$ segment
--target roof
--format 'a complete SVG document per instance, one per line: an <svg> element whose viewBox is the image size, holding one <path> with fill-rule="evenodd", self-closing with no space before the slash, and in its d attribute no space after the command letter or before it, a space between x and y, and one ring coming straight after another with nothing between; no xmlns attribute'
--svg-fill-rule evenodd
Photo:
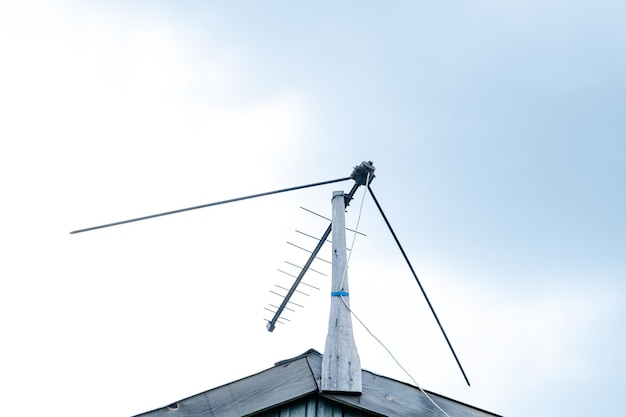
<svg viewBox="0 0 626 417"><path fill-rule="evenodd" d="M253 375L187 398L171 405L141 414L135 417L238 417L259 415L263 412L293 404L307 397L319 400L324 404L332 404L341 408L361 412L355 415L408 416L441 416L442 414L424 394L417 387L364 370L362 372L363 389L360 395L322 393L320 389L322 354L312 349L299 356L276 363L274 367ZM431 392L427 393L450 417L484 417L497 415ZM301 415L306 416L316 415L316 411L305 412ZM305 402L300 401L304 408L308 410Z"/></svg>

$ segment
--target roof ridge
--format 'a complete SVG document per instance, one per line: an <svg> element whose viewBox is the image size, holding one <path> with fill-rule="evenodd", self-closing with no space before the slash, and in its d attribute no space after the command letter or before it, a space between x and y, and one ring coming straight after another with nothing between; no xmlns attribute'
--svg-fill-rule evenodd
<svg viewBox="0 0 626 417"><path fill-rule="evenodd" d="M301 354L294 357L275 362L274 366L280 366L294 361L300 359L305 358L312 355L316 355L320 357L324 356L318 351L316 349L310 348L305 352Z"/></svg>

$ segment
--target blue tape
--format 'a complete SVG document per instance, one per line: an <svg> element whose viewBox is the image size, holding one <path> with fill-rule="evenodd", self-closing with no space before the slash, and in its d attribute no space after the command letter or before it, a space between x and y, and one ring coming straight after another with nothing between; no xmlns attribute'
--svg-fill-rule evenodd
<svg viewBox="0 0 626 417"><path fill-rule="evenodd" d="M345 291L338 291L334 292L331 292L331 296L349 296L349 293Z"/></svg>

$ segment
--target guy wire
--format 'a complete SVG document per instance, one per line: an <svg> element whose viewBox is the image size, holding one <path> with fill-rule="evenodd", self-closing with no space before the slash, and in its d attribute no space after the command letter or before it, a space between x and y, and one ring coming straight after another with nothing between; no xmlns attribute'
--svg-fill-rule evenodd
<svg viewBox="0 0 626 417"><path fill-rule="evenodd" d="M365 324L356 314L345 301L344 296L339 296L345 306L351 314L356 319L372 338L378 342L398 366L410 379L415 385L437 409L447 417L450 417L431 397L417 382L407 370L398 360L387 347ZM343 284L345 280L350 259L352 255L359 226L366 194L368 193L366 188L361 202L354 234L344 270L342 274L342 279L340 288L343 289ZM370 173L368 172L365 185L369 184Z"/></svg>

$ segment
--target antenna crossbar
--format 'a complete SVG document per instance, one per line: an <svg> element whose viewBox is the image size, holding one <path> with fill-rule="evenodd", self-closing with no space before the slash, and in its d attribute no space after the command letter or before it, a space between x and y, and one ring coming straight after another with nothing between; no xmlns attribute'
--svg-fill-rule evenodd
<svg viewBox="0 0 626 417"><path fill-rule="evenodd" d="M317 290L320 290L320 288L303 281L301 283L304 285ZM287 272L280 269L278 269L276 270L284 274L285 274L294 278L297 278L297 276ZM280 288L282 288L281 286Z"/></svg>
<svg viewBox="0 0 626 417"><path fill-rule="evenodd" d="M313 253L314 252L293 243L289 242L286 243L296 248L309 253ZM325 259L316 257L316 259L317 259L326 263L331 264L331 261L329 261ZM323 239L322 244L325 243L326 240L324 240Z"/></svg>
<svg viewBox="0 0 626 417"><path fill-rule="evenodd" d="M323 276L327 276L328 275L324 273L316 270L312 268L309 268L310 271L315 272ZM287 261L284 262L286 263L297 268L301 270L302 268L298 265L294 263Z"/></svg>
<svg viewBox="0 0 626 417"><path fill-rule="evenodd" d="M300 208L310 213L320 217L326 220L331 221L331 219L306 208L301 206ZM347 228L345 229L351 232L356 233L363 236L367 236L367 235L361 232L355 230L353 229ZM303 234L307 236L311 236L297 230L295 231L302 234Z"/></svg>

